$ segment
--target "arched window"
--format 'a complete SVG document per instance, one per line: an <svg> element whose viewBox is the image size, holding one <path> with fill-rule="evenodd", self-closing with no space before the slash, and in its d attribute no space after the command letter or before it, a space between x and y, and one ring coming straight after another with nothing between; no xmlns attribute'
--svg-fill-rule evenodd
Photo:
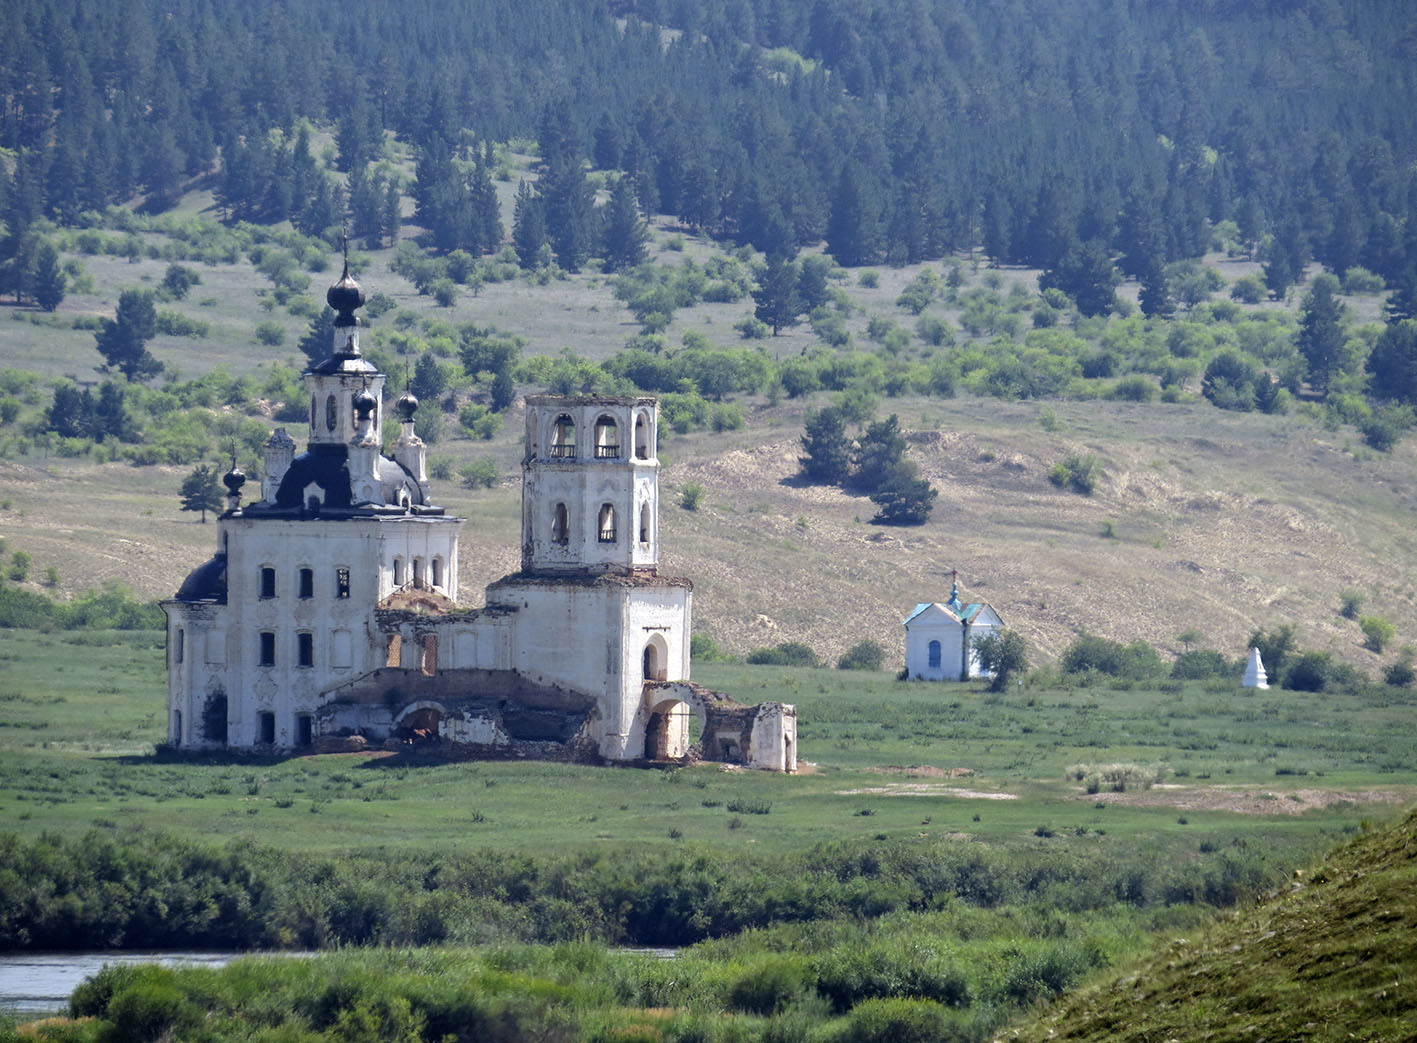
<svg viewBox="0 0 1417 1043"><path fill-rule="evenodd" d="M396 588L404 586L405 581L405 563L403 557L395 557L393 563L393 584Z"/></svg>
<svg viewBox="0 0 1417 1043"><path fill-rule="evenodd" d="M423 557L415 557L413 563L413 576L412 580L414 588L419 589L424 588L425 565Z"/></svg>
<svg viewBox="0 0 1417 1043"><path fill-rule="evenodd" d="M185 631L183 627L178 627L175 632L174 653L174 662L179 665L184 661L185 651Z"/></svg>
<svg viewBox="0 0 1417 1043"><path fill-rule="evenodd" d="M619 457L620 451L618 427L614 419L607 415L602 415L597 419L594 432L595 440L594 454L596 459L614 459Z"/></svg>
<svg viewBox="0 0 1417 1043"><path fill-rule="evenodd" d="M612 504L606 503L600 507L598 526L598 540L602 543L616 543L616 527L615 510Z"/></svg>
<svg viewBox="0 0 1417 1043"><path fill-rule="evenodd" d="M639 541L642 543L649 543L651 539L651 517L650 504L647 502L641 505L639 523Z"/></svg>
<svg viewBox="0 0 1417 1043"><path fill-rule="evenodd" d="M317 422L317 398L312 394L310 401L310 426L313 431Z"/></svg>
<svg viewBox="0 0 1417 1043"><path fill-rule="evenodd" d="M941 667L942 657L942 652L941 643L937 640L931 640L928 645L928 666L933 669L937 669Z"/></svg>
<svg viewBox="0 0 1417 1043"><path fill-rule="evenodd" d="M648 419L644 413L639 413L636 418L635 425L635 455L637 459L645 460L650 458L650 429Z"/></svg>
<svg viewBox="0 0 1417 1043"><path fill-rule="evenodd" d="M329 432L335 431L338 419L338 408L335 396L332 394L327 396L326 405L326 426Z"/></svg>
<svg viewBox="0 0 1417 1043"><path fill-rule="evenodd" d="M642 667L643 679L647 681L662 681L667 679L668 649L662 637L654 634L647 643L642 654Z"/></svg>
<svg viewBox="0 0 1417 1043"><path fill-rule="evenodd" d="M554 508L552 521L551 538L553 543L563 546L569 544L569 527L568 512L565 503L557 503Z"/></svg>
<svg viewBox="0 0 1417 1043"><path fill-rule="evenodd" d="M557 459L573 459L576 455L576 443L575 422L569 414L559 414L553 426L550 448L550 457Z"/></svg>

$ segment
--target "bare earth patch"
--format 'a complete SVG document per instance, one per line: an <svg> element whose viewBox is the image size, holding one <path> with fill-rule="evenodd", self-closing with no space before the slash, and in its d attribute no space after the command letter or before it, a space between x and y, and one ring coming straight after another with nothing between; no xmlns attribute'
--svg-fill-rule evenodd
<svg viewBox="0 0 1417 1043"><path fill-rule="evenodd" d="M1270 790L1254 787L1224 786L1206 786L1200 787L1166 784L1147 790L1128 792L1079 793L1078 798L1103 803L1136 806L1163 807L1201 811L1224 811L1243 814L1300 814L1308 810L1325 808L1344 803L1359 805L1384 804L1405 804L1417 799L1417 787L1399 787L1388 789L1348 790L1329 790L1310 788L1291 790Z"/></svg>
<svg viewBox="0 0 1417 1043"><path fill-rule="evenodd" d="M869 767L864 770L872 773L890 775L902 775L913 778L965 778L975 775L974 769L957 767L948 769L932 766L918 765L909 767L895 766L883 766Z"/></svg>
<svg viewBox="0 0 1417 1043"><path fill-rule="evenodd" d="M939 796L965 799L1010 800L1018 799L1016 794L982 791L958 788L936 783L893 783L876 787L865 787L836 791L836 795L920 796Z"/></svg>

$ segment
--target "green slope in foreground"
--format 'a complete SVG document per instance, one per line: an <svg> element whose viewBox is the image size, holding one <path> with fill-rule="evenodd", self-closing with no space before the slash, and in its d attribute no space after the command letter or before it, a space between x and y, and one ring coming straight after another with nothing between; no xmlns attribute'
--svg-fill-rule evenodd
<svg viewBox="0 0 1417 1043"><path fill-rule="evenodd" d="M1307 873L1297 873L1288 889L1254 908L1235 914L1192 940L1182 939L1124 975L1072 992L1045 1015L1000 1037L1012 1041L1083 1039L1091 1041L1242 1040L1258 1041L1403 1040L1417 1039L1417 811L1395 827L1362 834Z"/></svg>

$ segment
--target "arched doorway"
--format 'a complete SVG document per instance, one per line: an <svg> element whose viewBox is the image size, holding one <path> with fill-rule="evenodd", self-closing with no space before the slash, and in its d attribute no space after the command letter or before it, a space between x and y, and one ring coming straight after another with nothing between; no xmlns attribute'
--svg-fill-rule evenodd
<svg viewBox="0 0 1417 1043"><path fill-rule="evenodd" d="M645 759L653 761L666 761L681 760L688 756L697 737L693 732L702 730L702 721L695 717L689 704L681 700L669 699L660 703L653 708L646 723L644 755Z"/></svg>
<svg viewBox="0 0 1417 1043"><path fill-rule="evenodd" d="M667 667L668 651L666 642L661 635L655 634L647 642L642 654L642 676L644 681L667 681Z"/></svg>
<svg viewBox="0 0 1417 1043"><path fill-rule="evenodd" d="M415 741L436 741L439 737L439 731L443 709L439 704L428 702L419 702L409 706L397 717L395 724L396 738Z"/></svg>

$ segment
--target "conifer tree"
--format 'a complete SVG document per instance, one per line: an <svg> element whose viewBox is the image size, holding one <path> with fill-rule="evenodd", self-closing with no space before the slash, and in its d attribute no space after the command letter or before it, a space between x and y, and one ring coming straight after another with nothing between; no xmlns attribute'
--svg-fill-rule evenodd
<svg viewBox="0 0 1417 1043"><path fill-rule="evenodd" d="M1342 359L1345 337L1342 323L1346 309L1336 296L1337 281L1332 275L1324 274L1315 278L1309 293L1305 297L1301 307L1300 327L1296 335L1296 345L1307 363L1309 383L1316 391L1326 395L1332 378L1339 370Z"/></svg>
<svg viewBox="0 0 1417 1043"><path fill-rule="evenodd" d="M104 357L108 368L119 370L129 381L145 379L160 373L162 366L146 348L146 342L156 333L156 313L151 293L135 289L122 291L114 319L104 319L100 330L96 335L96 347Z"/></svg>
<svg viewBox="0 0 1417 1043"><path fill-rule="evenodd" d="M181 510L186 511L201 511L200 521L205 524L207 512L219 513L223 507L222 496L217 469L210 464L200 464L183 481L181 488Z"/></svg>
<svg viewBox="0 0 1417 1043"><path fill-rule="evenodd" d="M53 312L64 299L66 288L66 276L60 264L57 249L47 240L42 240L35 251L32 271L30 279L30 291L37 305L46 312Z"/></svg>
<svg viewBox="0 0 1417 1043"><path fill-rule="evenodd" d="M634 267L644 262L646 256L647 228L638 208L632 180L624 175L615 181L604 217L601 252L605 272L615 272Z"/></svg>
<svg viewBox="0 0 1417 1043"><path fill-rule="evenodd" d="M513 217L513 241L520 265L527 269L534 269L542 265L543 251L547 244L543 201L534 193L529 183L524 180L520 184L515 198Z"/></svg>
<svg viewBox="0 0 1417 1043"><path fill-rule="evenodd" d="M804 433L800 441L806 455L798 458L803 477L814 483L837 485L844 483L851 474L851 446L845 430L846 422L843 413L836 407L830 406L817 411L808 411L804 418Z"/></svg>
<svg viewBox="0 0 1417 1043"><path fill-rule="evenodd" d="M756 304L755 315L758 320L767 324L775 337L784 328L796 325L800 320L803 311L802 302L798 292L799 276L799 267L795 260L784 255L773 255L768 258L766 265L759 273L758 286L752 293Z"/></svg>

